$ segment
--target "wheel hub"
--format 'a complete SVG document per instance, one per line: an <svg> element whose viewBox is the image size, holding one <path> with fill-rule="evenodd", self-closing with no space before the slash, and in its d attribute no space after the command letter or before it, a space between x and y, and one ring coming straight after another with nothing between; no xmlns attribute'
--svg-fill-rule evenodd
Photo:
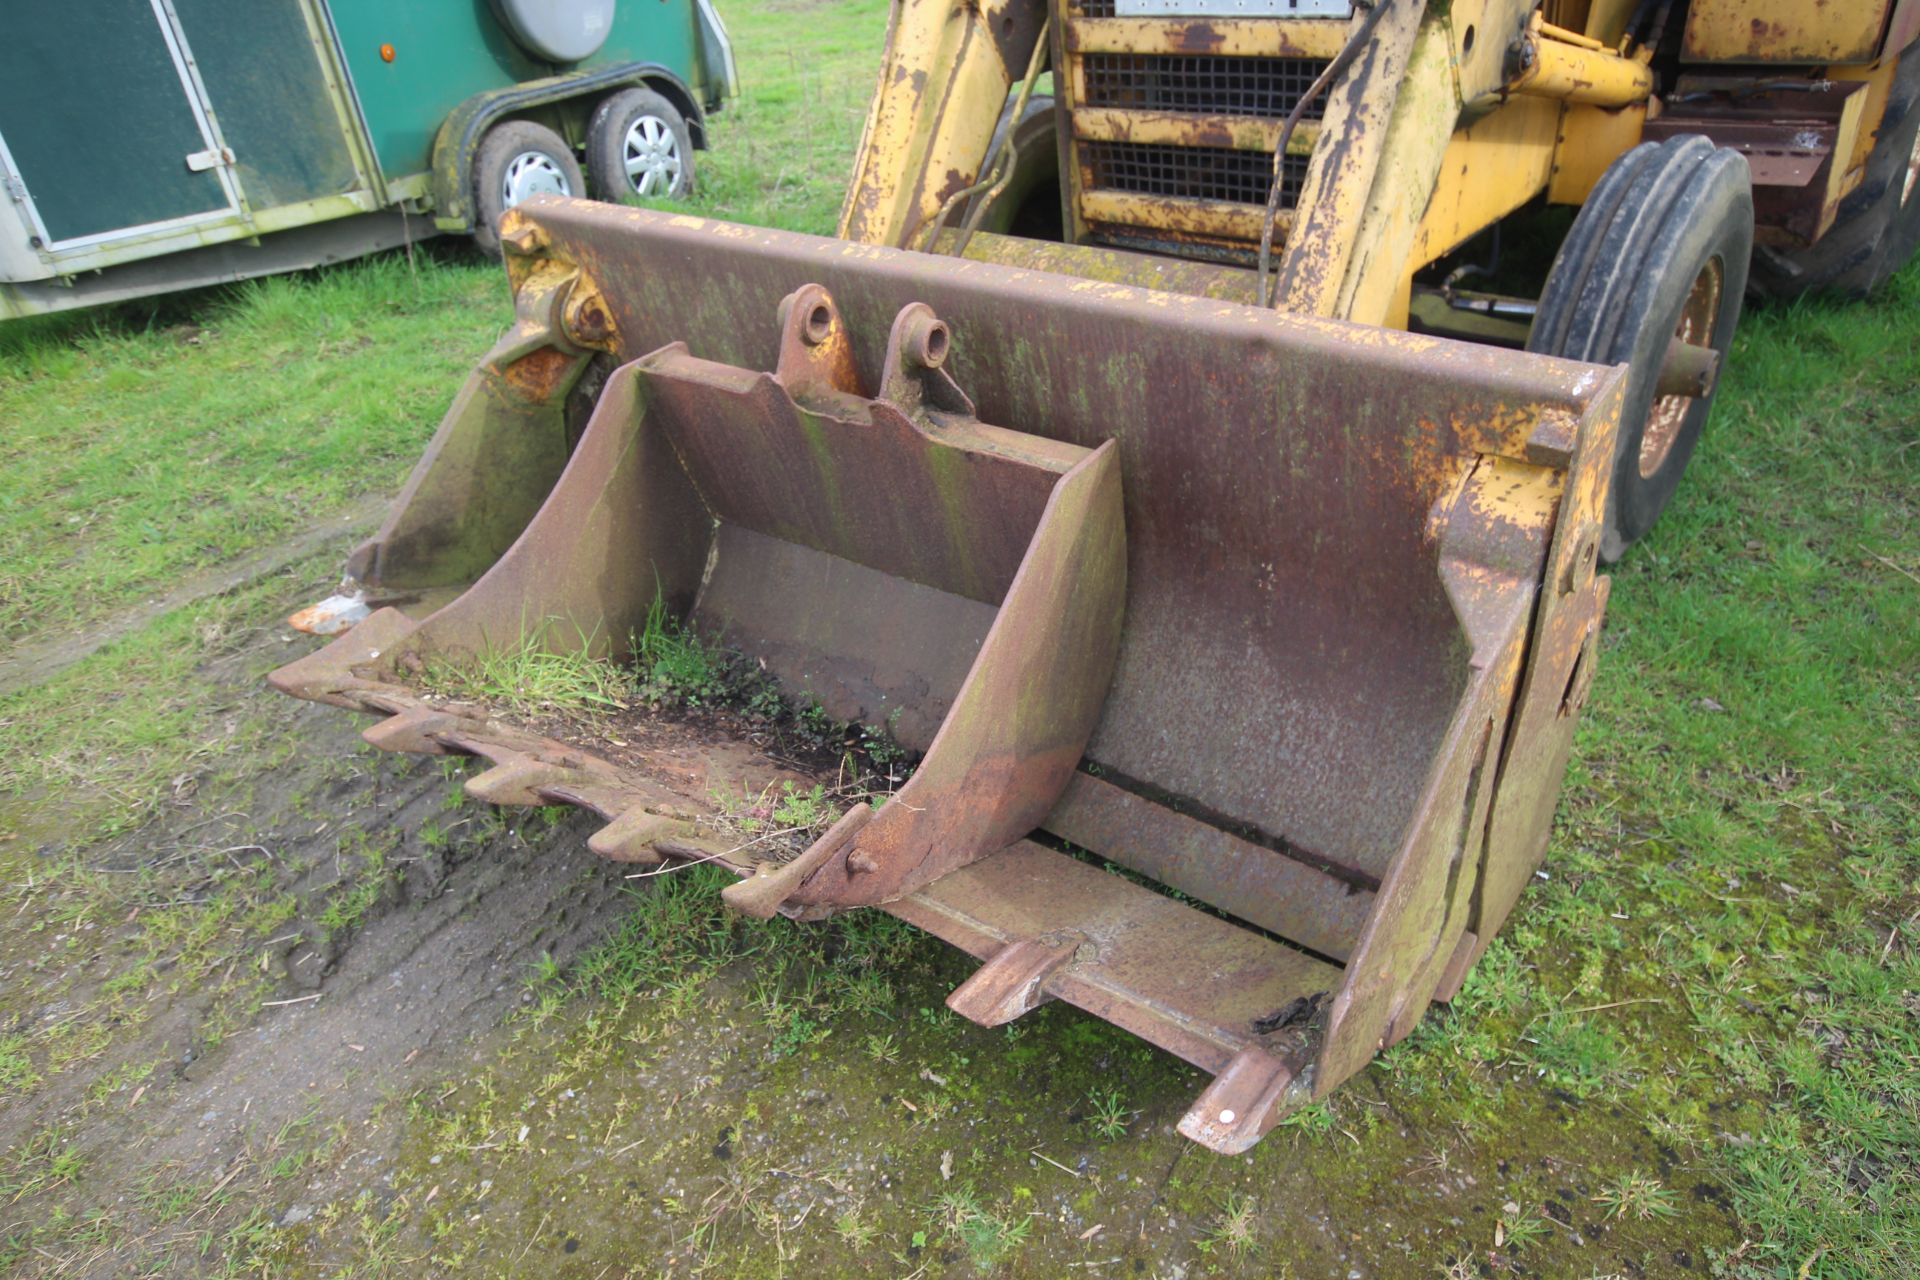
<svg viewBox="0 0 1920 1280"><path fill-rule="evenodd" d="M1720 309L1724 285L1724 266L1718 257L1707 262L1693 283L1673 335L1675 340L1692 345L1710 346ZM1641 438L1638 462L1640 476L1650 478L1664 465L1688 413L1696 403L1694 396L1668 395L1655 399Z"/></svg>
<svg viewBox="0 0 1920 1280"><path fill-rule="evenodd" d="M514 156L505 167L502 185L503 208L511 208L535 194L573 195L567 178L553 158L541 152L529 151Z"/></svg>
<svg viewBox="0 0 1920 1280"><path fill-rule="evenodd" d="M624 168L633 190L641 196L666 196L676 193L683 170L678 136L667 122L656 116L645 115L636 119L629 128L624 139L622 157Z"/></svg>

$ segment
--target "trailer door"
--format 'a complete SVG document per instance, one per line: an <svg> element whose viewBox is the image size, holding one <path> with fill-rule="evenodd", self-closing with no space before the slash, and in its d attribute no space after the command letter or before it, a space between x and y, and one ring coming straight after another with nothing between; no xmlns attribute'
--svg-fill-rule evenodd
<svg viewBox="0 0 1920 1280"><path fill-rule="evenodd" d="M238 191L228 174L190 62L163 0L8 0L6 40L0 41L0 162L11 170L13 197L25 204L47 250L231 217L238 211Z"/></svg>

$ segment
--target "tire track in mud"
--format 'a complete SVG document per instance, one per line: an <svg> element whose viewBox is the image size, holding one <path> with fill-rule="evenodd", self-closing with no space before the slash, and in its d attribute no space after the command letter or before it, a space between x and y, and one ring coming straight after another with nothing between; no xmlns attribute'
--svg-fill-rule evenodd
<svg viewBox="0 0 1920 1280"><path fill-rule="evenodd" d="M489 808L458 793L462 775L431 759L370 752L357 737L366 722L332 708L289 704L259 682L262 670L287 657L278 627L267 627L201 670L214 691L250 712L269 711L300 751L277 767L262 768L243 751L217 754L198 775L192 796L136 829L84 852L87 866L133 873L186 853L213 863L240 858L260 880L249 890L263 897L291 896L296 912L269 940L258 934L227 941L206 983L173 992L157 981L135 1024L116 1027L108 1049L0 1108L0 1152L18 1149L31 1135L56 1128L87 1172L63 1193L82 1203L114 1207L118 1236L132 1243L83 1274L126 1275L146 1237L140 1195L153 1177L211 1188L263 1149L291 1122L312 1121L315 1135L341 1123L352 1127L353 1169L316 1170L316 1177L360 1177L367 1163L390 1168L401 1134L363 1132L362 1124L384 1101L488 1059L506 1017L526 999L527 979L543 953L564 967L612 932L628 903L622 869L595 858L584 845L593 820L568 809L556 822L534 810ZM72 964L40 964L32 1018L57 1005L82 1008L130 965L128 941L141 926L124 902L100 914L105 923ZM348 925L329 928L324 918L356 870L352 849L383 849L380 891ZM259 964L273 976L264 1005L221 1007L214 969ZM161 1061L139 1090L96 1088L120 1069ZM220 880L192 886L195 899L218 894ZM229 1030L208 1046L223 1013Z"/></svg>
<svg viewBox="0 0 1920 1280"><path fill-rule="evenodd" d="M521 1001L527 975L544 952L563 965L607 934L622 911L620 876L585 850L588 818L531 822L528 811L503 811L505 824L486 823L485 808L463 800L456 823L495 827L480 836L428 849L422 834L445 809L449 783L433 760L381 758L367 776L329 789L347 808L342 820L306 838L324 846L345 830L363 839L393 840L394 879L364 918L331 939L316 924L333 870L323 848L302 850L280 830L256 830L250 837L271 848L278 837L284 863L304 866L300 938L281 950L282 992L212 1051L185 1066L171 1092L168 1114L152 1123L153 1157L201 1164L250 1135L269 1134L317 1105L326 1118L357 1118L466 1055L484 1057L482 1042ZM315 751L348 750L321 735ZM265 782L278 789L291 782L284 770Z"/></svg>
<svg viewBox="0 0 1920 1280"><path fill-rule="evenodd" d="M390 504L386 498L369 498L283 541L186 578L165 592L131 609L92 624L75 633L32 637L0 657L0 697L43 683L104 648L135 633L171 612L237 589L284 570L329 547L368 534Z"/></svg>

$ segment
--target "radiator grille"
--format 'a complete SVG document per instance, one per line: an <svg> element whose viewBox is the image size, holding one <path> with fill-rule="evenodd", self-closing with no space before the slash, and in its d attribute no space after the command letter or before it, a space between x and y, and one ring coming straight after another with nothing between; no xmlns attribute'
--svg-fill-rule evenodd
<svg viewBox="0 0 1920 1280"><path fill-rule="evenodd" d="M1237 115L1283 119L1328 63L1319 59L1177 55L1095 54L1083 58L1086 106ZM1324 95L1305 109L1302 119L1317 120L1323 113Z"/></svg>
<svg viewBox="0 0 1920 1280"><path fill-rule="evenodd" d="M1272 156L1266 152L1088 140L1080 144L1091 188L1147 195L1199 198L1265 206L1272 177ZM1288 155L1283 164L1281 208L1296 204L1308 163L1307 157Z"/></svg>

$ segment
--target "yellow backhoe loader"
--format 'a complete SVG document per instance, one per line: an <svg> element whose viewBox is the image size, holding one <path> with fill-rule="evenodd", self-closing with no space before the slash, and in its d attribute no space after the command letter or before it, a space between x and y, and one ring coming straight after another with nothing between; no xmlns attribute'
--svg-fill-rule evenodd
<svg viewBox="0 0 1920 1280"><path fill-rule="evenodd" d="M837 239L755 229L689 215L542 198L507 212L500 230L517 323L470 377L382 529L350 558L343 594L299 618L335 640L272 675L285 692L377 714L376 746L487 759L467 791L492 804L576 804L605 818L590 847L621 862L710 859L740 875L722 896L741 912L807 921L859 907L889 911L980 959L949 1005L990 1026L1057 998L1117 1024L1214 1074L1180 1128L1215 1151L1245 1150L1292 1107L1332 1090L1454 992L1516 902L1544 849L1610 589L1601 569L1651 526L1694 449L1745 293L1871 289L1913 250L1920 0L943 0L899 0ZM905 783L794 851L726 835L716 798L820 777L728 718L630 712L614 733L446 697L432 673L527 646L631 664L668 626L740 655L789 696L888 736L918 761ZM1512 265L1547 235L1537 274Z"/></svg>

